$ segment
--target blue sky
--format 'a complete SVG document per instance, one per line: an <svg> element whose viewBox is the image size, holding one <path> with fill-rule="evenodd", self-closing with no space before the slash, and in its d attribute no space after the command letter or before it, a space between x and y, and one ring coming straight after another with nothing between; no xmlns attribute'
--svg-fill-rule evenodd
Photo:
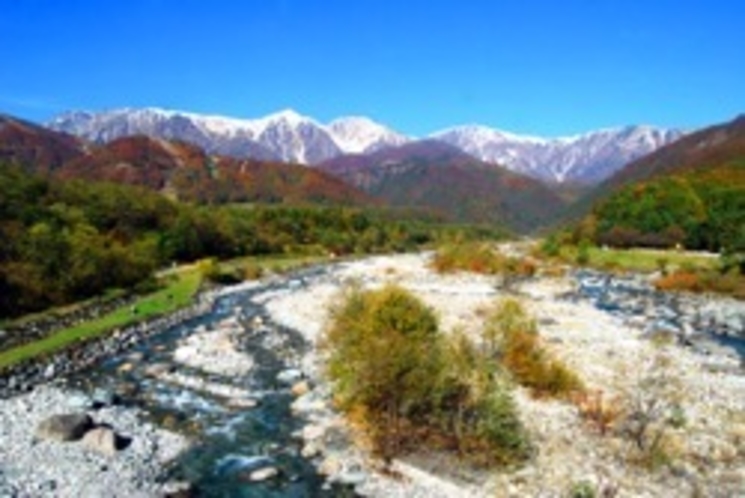
<svg viewBox="0 0 745 498"><path fill-rule="evenodd" d="M400 131L420 136L454 124L478 123L516 132L548 136L566 135L603 127L641 123L692 128L727 120L745 111L745 1L725 0L230 0L0 0L0 111L41 122L64 110L154 106L241 117L255 117L289 107L325 122L340 115L365 114Z"/></svg>

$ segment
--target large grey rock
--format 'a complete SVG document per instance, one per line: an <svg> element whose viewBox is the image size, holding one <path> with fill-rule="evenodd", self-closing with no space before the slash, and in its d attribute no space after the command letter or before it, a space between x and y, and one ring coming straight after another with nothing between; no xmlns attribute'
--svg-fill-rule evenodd
<svg viewBox="0 0 745 498"><path fill-rule="evenodd" d="M40 422L35 431L36 436L42 439L57 441L76 441L81 439L89 430L93 428L93 422L89 415L82 413L68 414L54 415Z"/></svg>

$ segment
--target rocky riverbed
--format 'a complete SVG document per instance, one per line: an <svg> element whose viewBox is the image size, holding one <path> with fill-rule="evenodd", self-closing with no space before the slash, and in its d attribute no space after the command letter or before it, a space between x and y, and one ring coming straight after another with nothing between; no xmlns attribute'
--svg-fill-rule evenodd
<svg viewBox="0 0 745 498"><path fill-rule="evenodd" d="M141 497L165 495L169 488L158 482L159 470L186 448L188 443L184 437L143 421L138 410L115 406L107 406L91 412L96 423L113 428L126 441L127 447L114 456L99 448L81 441L59 442L40 437L36 428L51 415L77 412L92 405L92 400L82 393L47 385L39 387L28 393L0 401L0 497L81 496Z"/></svg>
<svg viewBox="0 0 745 498"><path fill-rule="evenodd" d="M521 469L487 472L463 468L447 457L414 455L394 461L393 471L400 477L370 470L376 465L358 448L337 444L349 437L343 420L331 408L328 390L320 376L323 363L314 348L304 359L303 369L318 387L304 395L292 405L310 421L303 433L306 451L329 474L354 475L359 481L357 491L363 495L440 497L461 496L565 496L575 489L588 488L603 496L706 496L739 497L745 494L745 380L742 317L745 313L745 303L708 297L672 297L653 292L646 277L610 277L590 272L578 272L559 277L538 277L516 285L510 294L521 300L538 322L540 333L549 349L580 375L587 386L606 406L629 402L641 397L669 396L675 398L685 422L670 431L669 462L652 469L638 462L632 444L618 432L601 433L580 414L577 405L567 402L534 399L518 387L515 394L520 413L539 449L535 458ZM440 276L430 271L426 254L374 258L345 265L299 290L258 296L276 321L301 332L312 343L320 339L328 308L345 282L354 281L370 289L394 281L414 292L438 313L443 330L451 331L457 328L477 336L484 309L505 293L494 279L470 274Z"/></svg>
<svg viewBox="0 0 745 498"><path fill-rule="evenodd" d="M521 468L488 471L470 468L445 455L407 455L385 470L360 446L342 417L333 409L317 346L330 305L349 281L373 288L394 281L414 292L438 313L443 331L464 330L476 339L485 308L506 293L493 278L468 274L438 275L428 268L428 254L371 258L298 273L285 278L228 288L205 299L208 307L119 342L113 337L110 352L93 357L82 372L60 377L58 371L45 380L43 364L34 368L33 382L17 376L31 390L0 401L0 496L166 496L178 482L186 482L202 496L369 496L392 497L564 496L582 487L594 489L598 496L742 496L745 489L745 378L741 321L742 302L696 297L673 298L652 292L646 279L577 272L558 277L540 277L517 284L510 290L536 317L545 346L581 376L587 387L607 404L621 404L642 395L676 398L682 422L670 431L670 460L655 468L640 464L628 439L616 431L601 432L584 418L575 403L535 399L519 388L514 391L520 414L538 449L534 458ZM71 412L87 412L96 424L113 429L131 443L107 455L85 443L38 440L37 425L50 415ZM6 376L0 386L10 396Z"/></svg>

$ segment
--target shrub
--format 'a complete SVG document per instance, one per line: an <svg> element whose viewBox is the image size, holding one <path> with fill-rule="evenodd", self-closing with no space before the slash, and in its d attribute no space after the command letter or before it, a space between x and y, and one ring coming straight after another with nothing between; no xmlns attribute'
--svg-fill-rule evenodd
<svg viewBox="0 0 745 498"><path fill-rule="evenodd" d="M591 482L587 481L580 481L573 484L570 489L568 495L569 498L595 498L597 495L595 487Z"/></svg>
<svg viewBox="0 0 745 498"><path fill-rule="evenodd" d="M587 421L604 436L615 423L620 415L620 407L617 399L608 399L600 389L595 391L584 391L576 393L573 400L578 409L580 416Z"/></svg>
<svg viewBox="0 0 745 498"><path fill-rule="evenodd" d="M249 262L244 265L243 270L243 276L244 280L256 280L260 279L263 275L264 271L261 265L257 263L253 262Z"/></svg>
<svg viewBox="0 0 745 498"><path fill-rule="evenodd" d="M434 269L441 273L448 273L458 271L468 271L476 273L495 274L499 272L504 266L504 257L494 251L489 244L474 242L466 242L447 245L442 247L436 252L432 262Z"/></svg>
<svg viewBox="0 0 745 498"><path fill-rule="evenodd" d="M580 241L577 247L576 263L580 265L587 265L590 261L590 243L585 239Z"/></svg>
<svg viewBox="0 0 745 498"><path fill-rule="evenodd" d="M216 259L212 258L206 258L198 261L197 265L200 272L203 278L211 281L215 281L219 276L220 271L219 269L219 265Z"/></svg>
<svg viewBox="0 0 745 498"><path fill-rule="evenodd" d="M556 235L553 234L544 239L540 247L540 251L544 256L551 257L559 257L561 250L561 246Z"/></svg>
<svg viewBox="0 0 745 498"><path fill-rule="evenodd" d="M363 291L358 287L349 288L331 311L331 317L322 345L328 353L327 372L333 383L335 400L341 409L353 416L369 438L374 450L385 459L421 446L455 450L477 463L507 463L526 458L530 452L526 436L508 392L498 384L493 367L461 334L446 342L439 332L434 313L408 292L396 286L389 286L377 291Z"/></svg>
<svg viewBox="0 0 745 498"><path fill-rule="evenodd" d="M490 275L501 275L504 279L504 285L508 286L516 278L533 276L537 270L535 262L526 258L518 258L506 256L496 251L491 245L482 243L469 242L443 246L436 252L432 261L432 266L438 273L448 273L458 271L466 271Z"/></svg>
<svg viewBox="0 0 745 498"><path fill-rule="evenodd" d="M684 394L678 379L667 370L669 358L660 354L644 371L645 373L627 395L621 420L617 427L619 434L627 438L631 443L630 459L647 467L655 469L670 462L674 456L675 450L670 434L670 429L679 428L687 424L682 402Z"/></svg>
<svg viewBox="0 0 745 498"><path fill-rule="evenodd" d="M517 382L529 388L538 396L565 396L575 391L584 389L578 377L559 361L551 357L541 344L535 323L528 315L520 303L512 298L498 302L493 311L487 318L482 337L488 353L496 356Z"/></svg>
<svg viewBox="0 0 745 498"><path fill-rule="evenodd" d="M673 273L665 275L654 281L654 285L658 290L671 291L688 291L699 292L703 290L703 286L697 273L690 271L680 270Z"/></svg>

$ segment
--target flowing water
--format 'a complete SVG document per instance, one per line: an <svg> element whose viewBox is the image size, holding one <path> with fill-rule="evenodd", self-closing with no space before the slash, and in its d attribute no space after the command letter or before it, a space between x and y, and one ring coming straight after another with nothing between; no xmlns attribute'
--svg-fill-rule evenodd
<svg viewBox="0 0 745 498"><path fill-rule="evenodd" d="M281 282L232 293L217 299L211 313L192 320L156 336L123 355L109 359L93 369L70 378L69 383L88 392L118 393L124 403L140 406L158 425L189 435L197 443L165 472L164 480L184 480L195 484L200 496L233 497L278 497L355 496L351 489L337 485L327 486L309 461L301 457L298 440L291 435L303 425L292 414L289 406L293 398L288 388L277 383L277 374L297 360L307 345L295 332L272 324L262 307L250 300L255 293L270 290L281 291L290 284L295 287L325 270L315 269L303 272ZM244 330L239 348L250 353L255 366L246 374L228 376L205 372L174 362L173 353L179 341L198 331L218 328L227 318L236 321ZM165 381L162 372L172 377L180 375L247 391L259 403L254 408L234 408L225 399L194 388ZM278 476L259 482L252 481L251 473L262 468L278 469Z"/></svg>
<svg viewBox="0 0 745 498"><path fill-rule="evenodd" d="M678 338L683 344L697 346L703 353L708 351L706 344L720 346L739 356L745 366L745 303L724 298L716 298L658 291L647 283L634 276L618 276L591 270L579 270L574 273L577 291L567 296L573 299L586 299L598 308L621 318L638 322L649 334L667 332Z"/></svg>
<svg viewBox="0 0 745 498"><path fill-rule="evenodd" d="M277 374L297 362L307 345L296 332L272 324L262 306L251 300L258 292L290 290L322 275L326 270L319 268L297 273L281 281L231 293L217 299L210 313L163 332L122 355L110 359L69 379L70 384L90 392L99 391L119 394L123 402L141 407L158 425L189 435L196 444L164 472L163 480L183 480L196 484L200 496L233 497L292 497L355 496L351 488L326 485L309 461L301 457L299 442L292 434L303 426L288 408L293 398L288 388L277 383ZM745 341L735 336L725 336L712 332L712 322L705 327L696 322L698 318L682 308L679 298L658 292L631 279L624 279L593 272L577 272L577 291L568 298L589 300L598 308L625 318L642 318L650 327L667 328L673 333L686 335L692 327L734 349L745 358ZM199 331L219 328L228 319L242 328L240 349L251 354L255 366L246 374L229 376L209 373L177 363L172 355L180 341ZM168 382L159 372L189 377L248 391L259 403L253 408L232 408L224 398L206 393L200 389ZM258 468L275 467L280 473L275 477L259 482L251 481L251 473Z"/></svg>

